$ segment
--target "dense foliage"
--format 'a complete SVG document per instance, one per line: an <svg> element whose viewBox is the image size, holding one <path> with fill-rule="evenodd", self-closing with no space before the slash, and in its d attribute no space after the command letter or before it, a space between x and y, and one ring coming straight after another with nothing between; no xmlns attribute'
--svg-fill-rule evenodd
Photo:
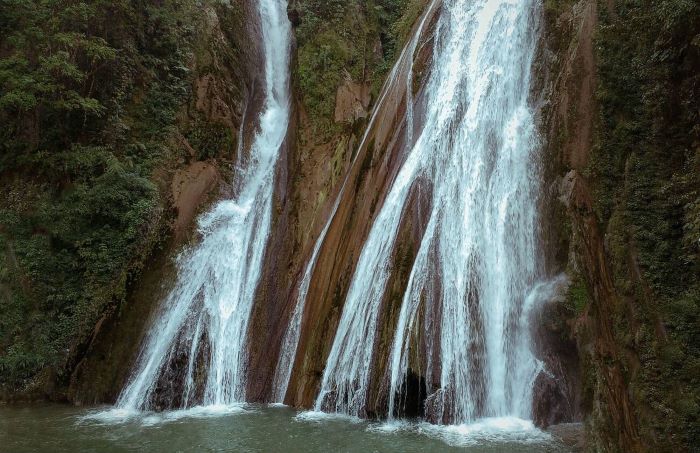
<svg viewBox="0 0 700 453"><path fill-rule="evenodd" d="M60 382L73 349L83 342L107 306L123 299L130 276L137 270L160 234L164 204L154 182L154 171L172 152L166 144L179 107L188 96L188 47L196 15L190 1L163 2L119 0L0 0L0 269L0 386L9 389L31 389L40 370L53 370Z"/></svg>
<svg viewBox="0 0 700 453"><path fill-rule="evenodd" d="M600 111L597 138L590 167L590 176L594 184L596 209L606 237L617 289L626 301L627 308L615 313L615 333L620 346L629 352L625 367L630 378L631 394L640 416L644 443L670 449L673 444L700 445L700 4L693 0L623 0L614 2L613 10L600 4L600 22L597 40L599 75L598 99Z"/></svg>
<svg viewBox="0 0 700 453"><path fill-rule="evenodd" d="M425 4L425 0L297 0L291 3L299 22L296 32L298 47L298 79L304 103L317 134L322 138L327 138L336 131L341 127L333 122L336 91L346 76L357 82L370 83L376 96L386 74L395 60L395 56Z"/></svg>

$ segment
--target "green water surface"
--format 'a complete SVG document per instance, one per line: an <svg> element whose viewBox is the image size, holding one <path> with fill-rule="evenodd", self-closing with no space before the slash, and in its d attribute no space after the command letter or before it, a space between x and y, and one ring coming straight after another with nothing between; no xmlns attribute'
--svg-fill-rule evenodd
<svg viewBox="0 0 700 453"><path fill-rule="evenodd" d="M310 452L355 452L360 453L383 452L435 452L510 453L563 453L569 451L557 441L540 431L507 426L501 431L498 424L485 423L456 428L447 428L417 423L404 423L400 425L321 416L297 412L289 408L249 406L229 410L172 412L163 414L143 414L127 416L116 414L108 408L86 409L67 406L0 407L0 453L80 453L85 452L106 453L129 452L169 453L182 452Z"/></svg>

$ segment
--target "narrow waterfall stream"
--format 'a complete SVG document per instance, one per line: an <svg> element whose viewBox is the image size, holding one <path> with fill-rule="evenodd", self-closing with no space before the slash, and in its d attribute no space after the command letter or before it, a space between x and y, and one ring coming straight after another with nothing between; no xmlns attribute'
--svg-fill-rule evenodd
<svg viewBox="0 0 700 453"><path fill-rule="evenodd" d="M118 399L117 406L122 409L144 410L162 406L180 408L196 405L226 405L245 400L245 371L247 330L270 230L275 169L280 149L286 135L290 117L289 64L291 30L286 11L286 0L259 0L259 8L265 65L265 100L259 120L260 125L247 158L241 162L242 174L236 175L237 193L233 199L221 201L198 221L202 238L195 248L179 257L177 282L166 299L144 343L132 377ZM164 404L154 404L155 390L161 385L166 387L168 401ZM175 381L182 382L182 388L170 388ZM178 374L172 377L170 367Z"/></svg>
<svg viewBox="0 0 700 453"><path fill-rule="evenodd" d="M539 179L538 142L533 110L528 104L531 74L537 39L539 2L532 0L444 0L435 32L432 65L426 83L426 108L424 124L410 149L365 242L351 283L314 408L362 417L367 400L381 303L391 274L390 260L411 189L422 186L431 195L427 223L403 298L389 361L389 417L399 413L400 397L409 371L422 377L427 395L425 414L438 423L467 423L482 417L530 417L532 383L540 367L530 350L527 321L528 295L536 289L539 279L537 200ZM418 365L412 357L422 355Z"/></svg>

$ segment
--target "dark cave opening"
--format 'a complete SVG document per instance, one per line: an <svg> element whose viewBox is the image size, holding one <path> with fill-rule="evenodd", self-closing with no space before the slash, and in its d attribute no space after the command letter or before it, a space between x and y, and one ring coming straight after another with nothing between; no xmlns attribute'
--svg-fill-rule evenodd
<svg viewBox="0 0 700 453"><path fill-rule="evenodd" d="M409 369L406 375L405 381L396 395L397 402L394 415L399 418L423 418L425 415L425 403L427 396L427 391L425 378L415 373L413 370Z"/></svg>

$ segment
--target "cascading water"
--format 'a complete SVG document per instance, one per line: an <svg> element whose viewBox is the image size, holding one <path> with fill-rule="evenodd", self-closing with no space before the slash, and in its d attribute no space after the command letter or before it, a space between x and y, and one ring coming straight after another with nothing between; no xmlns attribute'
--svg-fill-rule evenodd
<svg viewBox="0 0 700 453"><path fill-rule="evenodd" d="M286 394L293 367L301 332L301 325L308 292L313 274L320 251L332 222L338 209L350 177L348 172L337 196L329 217L314 246L311 257L306 266L297 293L295 308L283 340L282 347L273 382L273 401L278 402L283 402ZM438 0L431 0L420 20L411 40L407 43L388 76L385 82L366 129L358 147L358 151L364 147L371 132L387 101L391 98L390 94L396 83L403 77L405 85L405 90L403 94L407 96L407 126L407 143L412 140L413 109L411 85L413 78L413 60L416 49L431 12L437 5ZM360 152L356 153L350 166L354 165Z"/></svg>
<svg viewBox="0 0 700 453"><path fill-rule="evenodd" d="M184 369L183 386L175 397L178 407L189 407L195 404L212 405L226 405L245 400L245 370L247 329L270 229L275 169L280 149L287 132L290 112L289 77L290 27L286 10L286 0L258 0L265 64L265 100L259 120L260 125L246 162L241 163L236 198L220 202L199 220L200 242L191 252L183 254L178 261L178 277L144 343L132 378L120 396L117 405L120 409L152 409L154 392L169 367Z"/></svg>
<svg viewBox="0 0 700 453"><path fill-rule="evenodd" d="M540 368L530 350L527 329L528 295L540 277L537 252L538 142L533 112L528 103L532 65L536 46L539 6L538 0L444 0L435 33L432 65L426 84L426 110L422 130L410 148L364 245L348 293L316 403L316 410L329 410L358 416L365 412L380 309L390 274L391 256L410 192L415 186L428 188L430 203L427 223L402 301L389 362L389 417L398 411L397 397L405 384L411 354L417 338L423 338L425 354L420 369L411 369L424 377L428 397L425 403L433 421L463 423L490 416L516 416L529 419L532 383Z"/></svg>

